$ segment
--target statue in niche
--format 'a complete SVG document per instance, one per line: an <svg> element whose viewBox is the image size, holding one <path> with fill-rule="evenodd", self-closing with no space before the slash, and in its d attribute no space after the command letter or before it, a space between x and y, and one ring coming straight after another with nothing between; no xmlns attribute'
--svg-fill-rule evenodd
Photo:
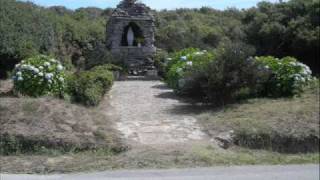
<svg viewBox="0 0 320 180"><path fill-rule="evenodd" d="M128 46L133 46L134 42L134 33L132 29L132 28L131 26L128 30L127 35L127 40Z"/></svg>

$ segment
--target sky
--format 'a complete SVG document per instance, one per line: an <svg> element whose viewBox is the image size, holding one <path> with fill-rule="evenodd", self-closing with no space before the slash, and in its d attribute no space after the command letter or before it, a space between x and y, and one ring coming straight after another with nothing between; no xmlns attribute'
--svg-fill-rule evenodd
<svg viewBox="0 0 320 180"><path fill-rule="evenodd" d="M227 8L234 7L239 8L239 9L252 7L262 0L139 0L144 3L153 9L161 10L164 9L188 8L199 8L204 6L208 6L217 9L223 10ZM64 6L70 9L76 9L81 7L85 7L114 8L121 0L20 0L23 1L30 1L36 4L47 7L50 6ZM280 0L264 0L271 2L277 2Z"/></svg>

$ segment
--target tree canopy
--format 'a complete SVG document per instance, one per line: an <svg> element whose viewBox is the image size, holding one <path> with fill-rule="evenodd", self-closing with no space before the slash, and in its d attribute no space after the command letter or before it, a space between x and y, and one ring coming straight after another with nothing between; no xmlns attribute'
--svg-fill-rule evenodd
<svg viewBox="0 0 320 180"><path fill-rule="evenodd" d="M205 49L214 49L221 43L234 42L241 42L253 46L256 50L256 55L272 55L280 58L286 56L293 56L312 67L314 72L319 73L319 64L320 0L291 0L290 1L277 3L262 2L253 8L241 10L237 9L217 10L207 7L203 7L199 9L185 9L154 11L156 19L156 46L170 52L190 47ZM105 30L107 20L113 9L81 8L73 11L66 8L58 6L47 8L41 7L29 2L23 2L12 0L0 0L0 78L5 75L4 71L10 70L15 63L28 56L38 53L55 55L61 59L65 65L70 66L79 64L93 54L96 48L100 51L105 41Z"/></svg>

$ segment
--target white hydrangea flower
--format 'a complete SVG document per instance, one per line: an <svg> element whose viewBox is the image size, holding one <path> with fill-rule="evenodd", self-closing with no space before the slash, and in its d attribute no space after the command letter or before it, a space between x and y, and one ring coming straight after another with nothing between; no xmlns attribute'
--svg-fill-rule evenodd
<svg viewBox="0 0 320 180"><path fill-rule="evenodd" d="M294 62L290 62L289 64L294 66L298 65Z"/></svg>
<svg viewBox="0 0 320 180"><path fill-rule="evenodd" d="M201 52L196 52L193 54L197 55L201 55L203 53Z"/></svg>
<svg viewBox="0 0 320 180"><path fill-rule="evenodd" d="M63 66L59 64L57 67L58 72L59 71L62 71L63 70Z"/></svg>
<svg viewBox="0 0 320 180"><path fill-rule="evenodd" d="M64 82L64 78L62 76L61 78L60 76L59 81Z"/></svg>
<svg viewBox="0 0 320 180"><path fill-rule="evenodd" d="M38 76L43 77L44 76L43 72L40 72L39 71Z"/></svg>
<svg viewBox="0 0 320 180"><path fill-rule="evenodd" d="M54 59L50 59L50 62L55 63L58 61Z"/></svg>
<svg viewBox="0 0 320 180"><path fill-rule="evenodd" d="M39 66L39 69L42 70L45 68L43 66Z"/></svg>
<svg viewBox="0 0 320 180"><path fill-rule="evenodd" d="M181 59L182 60L184 61L187 60L187 56L182 56Z"/></svg>
<svg viewBox="0 0 320 180"><path fill-rule="evenodd" d="M15 74L18 76L22 76L22 73L23 72L19 71Z"/></svg>
<svg viewBox="0 0 320 180"><path fill-rule="evenodd" d="M193 64L193 62L192 61L188 61L187 64L188 66L192 66Z"/></svg>
<svg viewBox="0 0 320 180"><path fill-rule="evenodd" d="M33 68L33 72L37 74L41 71L37 68Z"/></svg>
<svg viewBox="0 0 320 180"><path fill-rule="evenodd" d="M51 64L49 62L45 62L44 65L44 66L49 67Z"/></svg>
<svg viewBox="0 0 320 180"><path fill-rule="evenodd" d="M173 59L171 58L167 58L168 61L171 61Z"/></svg>
<svg viewBox="0 0 320 180"><path fill-rule="evenodd" d="M48 83L51 84L54 82L52 80L48 80Z"/></svg>
<svg viewBox="0 0 320 180"><path fill-rule="evenodd" d="M53 76L53 74L51 73L47 73L45 76L45 77L47 80L51 80Z"/></svg>
<svg viewBox="0 0 320 180"><path fill-rule="evenodd" d="M20 76L16 79L19 81L23 81L24 80L23 77Z"/></svg>

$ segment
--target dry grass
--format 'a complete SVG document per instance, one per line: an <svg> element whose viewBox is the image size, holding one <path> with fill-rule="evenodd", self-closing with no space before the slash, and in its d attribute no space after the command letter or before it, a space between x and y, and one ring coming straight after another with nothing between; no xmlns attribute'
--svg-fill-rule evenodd
<svg viewBox="0 0 320 180"><path fill-rule="evenodd" d="M223 110L202 114L200 118L204 128L208 131L210 135L215 136L220 133L232 130L234 131L234 138L237 144L240 145L253 148L263 148L283 152L308 152L306 151L318 152L319 148L319 84L317 83L312 86L308 87L305 92L300 97L277 99L254 99L244 103L230 106Z"/></svg>
<svg viewBox="0 0 320 180"><path fill-rule="evenodd" d="M29 153L36 153L44 148L47 149L56 149L64 151L81 150L103 148L113 149L119 151L124 147L118 131L113 128L113 124L107 116L93 109L89 109L68 103L64 101L51 98L40 98L36 99L30 98L18 98L8 97L6 98L0 98L0 125L1 146L2 154Z"/></svg>

